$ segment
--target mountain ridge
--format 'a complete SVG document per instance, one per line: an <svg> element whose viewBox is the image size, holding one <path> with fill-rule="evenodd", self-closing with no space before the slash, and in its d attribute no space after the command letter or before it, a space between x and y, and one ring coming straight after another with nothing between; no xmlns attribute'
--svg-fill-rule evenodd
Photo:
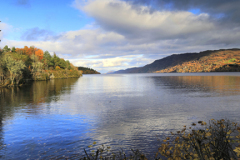
<svg viewBox="0 0 240 160"><path fill-rule="evenodd" d="M173 54L164 58L156 60L152 63L146 65L142 67L138 67L130 68L123 70L116 71L113 73L164 73L177 72L181 73L190 72L205 72L236 71L240 71L240 49L236 48L235 48L230 49L208 50L196 53L191 53Z"/></svg>

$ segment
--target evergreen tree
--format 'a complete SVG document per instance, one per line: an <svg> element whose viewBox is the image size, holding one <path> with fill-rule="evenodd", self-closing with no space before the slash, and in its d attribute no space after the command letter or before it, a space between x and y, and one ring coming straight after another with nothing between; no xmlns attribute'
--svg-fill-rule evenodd
<svg viewBox="0 0 240 160"><path fill-rule="evenodd" d="M12 52L16 52L16 48L14 47L12 47Z"/></svg>
<svg viewBox="0 0 240 160"><path fill-rule="evenodd" d="M43 56L42 63L43 61L43 65L46 70L50 68L48 67L54 67L54 63L53 62L52 57L48 51L45 51Z"/></svg>
<svg viewBox="0 0 240 160"><path fill-rule="evenodd" d="M60 59L59 64L59 66L63 69L64 69L68 66L67 65L64 59Z"/></svg>
<svg viewBox="0 0 240 160"><path fill-rule="evenodd" d="M12 49L8 48L8 46L6 45L3 49L4 52L8 52Z"/></svg>

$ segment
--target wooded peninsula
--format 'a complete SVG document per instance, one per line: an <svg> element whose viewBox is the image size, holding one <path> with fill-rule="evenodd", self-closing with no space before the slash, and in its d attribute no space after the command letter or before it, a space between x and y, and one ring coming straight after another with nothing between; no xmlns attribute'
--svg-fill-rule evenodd
<svg viewBox="0 0 240 160"><path fill-rule="evenodd" d="M91 68L87 67L77 67L79 68L77 69L82 71L82 74L101 74L101 73Z"/></svg>
<svg viewBox="0 0 240 160"><path fill-rule="evenodd" d="M82 76L82 71L79 71L77 67L76 67L67 60L60 58L54 53L53 57L48 51L44 51L40 49L33 46L30 47L26 46L23 48L16 48L14 47L10 48L6 45L3 49L0 49L0 87L12 86L17 85L25 84L29 80L47 80L57 78L76 78Z"/></svg>

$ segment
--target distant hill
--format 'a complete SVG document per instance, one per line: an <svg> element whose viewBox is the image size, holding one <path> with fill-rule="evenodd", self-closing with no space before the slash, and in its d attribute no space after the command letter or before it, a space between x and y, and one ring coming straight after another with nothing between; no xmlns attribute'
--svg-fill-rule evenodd
<svg viewBox="0 0 240 160"><path fill-rule="evenodd" d="M101 73L91 68L85 67L78 67L78 70L80 70L84 73L82 74L99 74Z"/></svg>
<svg viewBox="0 0 240 160"><path fill-rule="evenodd" d="M109 71L105 74L111 74L115 72L116 71Z"/></svg>
<svg viewBox="0 0 240 160"><path fill-rule="evenodd" d="M177 72L181 73L188 72L239 72L240 70L240 49L221 49L219 50L209 50L197 53L174 54L170 56L157 60L150 64L146 65L142 67L131 68L124 70L120 70L113 73L164 73Z"/></svg>

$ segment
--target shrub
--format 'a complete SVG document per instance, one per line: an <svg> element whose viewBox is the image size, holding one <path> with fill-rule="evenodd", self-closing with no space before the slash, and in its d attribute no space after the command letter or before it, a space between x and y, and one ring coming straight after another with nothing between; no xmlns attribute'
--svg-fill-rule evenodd
<svg viewBox="0 0 240 160"><path fill-rule="evenodd" d="M181 131L177 131L177 134L172 133L173 136L167 138L162 141L165 143L162 143L156 156L160 154L166 157L171 160L172 159L201 159L199 160L210 159L216 160L225 159L223 160L237 159L240 155L240 146L238 145L240 141L240 127L237 127L237 123L232 123L229 121L225 121L224 119L215 121L217 120L212 119L207 127L207 123L199 120L198 124L193 123L192 126L187 129L185 125Z"/></svg>
<svg viewBox="0 0 240 160"><path fill-rule="evenodd" d="M171 133L173 136L165 137L156 154L155 159L160 160L164 157L169 160L193 159L200 160L230 160L235 159L237 160L240 156L240 128L237 123L232 122L232 123L228 120L216 120L212 119L207 126L207 123L202 121L198 121L198 123L192 123L190 127L185 126L181 131L177 131L177 133ZM84 148L85 156L79 159L87 160L85 159L91 160L98 159L103 160L108 159L127 160L147 160L146 156L137 150L136 151L132 150L132 155L127 156L123 150L115 153L110 151L110 147L105 147L102 145L101 147L95 150L88 151L88 153ZM95 141L92 145L87 147L92 148L96 143Z"/></svg>

